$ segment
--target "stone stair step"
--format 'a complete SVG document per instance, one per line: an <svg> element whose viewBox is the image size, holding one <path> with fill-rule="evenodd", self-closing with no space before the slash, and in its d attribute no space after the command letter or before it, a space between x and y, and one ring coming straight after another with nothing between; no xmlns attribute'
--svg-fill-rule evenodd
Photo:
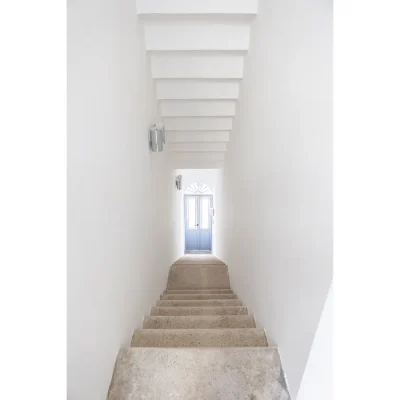
<svg viewBox="0 0 400 400"><path fill-rule="evenodd" d="M236 306L219 307L213 306L215 307L209 307L152 307L150 315L153 316L177 316L200 315L247 315L248 311L246 307Z"/></svg>
<svg viewBox="0 0 400 400"><path fill-rule="evenodd" d="M220 299L215 299L213 300L159 300L156 302L156 306L161 307L199 307L220 306L242 306L242 301L238 299L226 299L228 300Z"/></svg>
<svg viewBox="0 0 400 400"><path fill-rule="evenodd" d="M193 290L187 289L182 289L180 290L165 290L163 294L234 294L234 292L230 289L191 289Z"/></svg>
<svg viewBox="0 0 400 400"><path fill-rule="evenodd" d="M226 265L225 263L216 257L215 256L207 255L207 257L203 257L202 259L199 259L198 256L188 255L186 255L179 258L179 259L174 262L174 265L184 264L188 265L193 264L199 265L214 264L221 264Z"/></svg>
<svg viewBox="0 0 400 400"><path fill-rule="evenodd" d="M239 328L230 329L141 329L135 330L131 343L132 347L249 347L268 346L267 339L265 333L262 329L252 328L243 329Z"/></svg>
<svg viewBox="0 0 400 400"><path fill-rule="evenodd" d="M152 400L169 398L190 400L219 399L229 400L240 399L288 400L290 397L287 390L277 349L273 347L187 348L156 348L133 347L121 350L118 356L107 400L151 399Z"/></svg>
<svg viewBox="0 0 400 400"><path fill-rule="evenodd" d="M167 290L182 289L230 289L230 284L227 266L223 264L198 265L198 264L189 265L181 264L173 264L170 268L167 285Z"/></svg>
<svg viewBox="0 0 400 400"><path fill-rule="evenodd" d="M254 317L250 315L225 315L219 316L148 316L144 318L143 329L204 329L227 328L256 328Z"/></svg>
<svg viewBox="0 0 400 400"><path fill-rule="evenodd" d="M160 300L202 300L223 299L236 299L239 297L235 294L165 294L167 295L162 295L160 296Z"/></svg>

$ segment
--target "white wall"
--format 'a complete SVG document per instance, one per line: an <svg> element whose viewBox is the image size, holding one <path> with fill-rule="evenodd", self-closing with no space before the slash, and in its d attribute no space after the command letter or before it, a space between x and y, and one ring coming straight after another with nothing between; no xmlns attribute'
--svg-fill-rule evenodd
<svg viewBox="0 0 400 400"><path fill-rule="evenodd" d="M216 185L217 183L217 170L213 169L180 169L178 173L182 174L182 191L184 192L190 184L196 182L200 182L208 185L213 193L217 191Z"/></svg>
<svg viewBox="0 0 400 400"><path fill-rule="evenodd" d="M297 400L333 400L332 370L332 330L333 306L332 287L329 292L313 343L298 395Z"/></svg>
<svg viewBox="0 0 400 400"><path fill-rule="evenodd" d="M150 70L143 46L142 30L136 21L135 2L130 0L83 0L69 1L68 8L68 400L102 400L106 398L116 356L121 345L127 345L135 327L139 327L150 306L164 288L169 266L173 260L171 233L171 194L173 183L164 153L152 153L148 151L147 130L154 117L153 111L156 107L151 79L146 74Z"/></svg>
<svg viewBox="0 0 400 400"><path fill-rule="evenodd" d="M331 121L332 3L326 0L274 0L267 2L259 2L259 13L252 28L250 50L246 60L238 111L228 149L224 171L223 230L217 255L228 263L233 287L254 312L259 324L266 328L271 341L279 345L293 400L297 394L314 336L332 278L332 189L331 172L332 164Z"/></svg>

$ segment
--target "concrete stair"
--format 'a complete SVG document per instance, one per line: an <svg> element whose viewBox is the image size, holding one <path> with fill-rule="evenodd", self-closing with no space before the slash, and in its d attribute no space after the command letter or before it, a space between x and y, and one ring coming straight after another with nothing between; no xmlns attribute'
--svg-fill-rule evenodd
<svg viewBox="0 0 400 400"><path fill-rule="evenodd" d="M237 295L233 294L168 294L166 295L162 295L160 296L160 300L204 300L225 299L238 299Z"/></svg>
<svg viewBox="0 0 400 400"><path fill-rule="evenodd" d="M207 258L202 258L200 261L198 257L191 255L186 255L182 257L175 261L174 266L181 265L181 264L188 265L192 264L198 267L198 266L203 265L216 265L218 264L225 265L225 263L221 261L221 260L214 256L207 256Z"/></svg>
<svg viewBox="0 0 400 400"><path fill-rule="evenodd" d="M143 328L158 329L191 329L200 328L204 329L225 328L255 328L256 326L253 316L245 315L197 315L195 316L191 315L189 316L149 316L144 318Z"/></svg>
<svg viewBox="0 0 400 400"><path fill-rule="evenodd" d="M248 311L246 307L238 306L228 306L226 307L211 306L207 307L152 307L150 315L155 316L173 316L208 315L247 315Z"/></svg>
<svg viewBox="0 0 400 400"><path fill-rule="evenodd" d="M234 294L232 290L230 289L199 289L195 290L165 290L163 294L165 295L168 294Z"/></svg>
<svg viewBox="0 0 400 400"><path fill-rule="evenodd" d="M220 299L216 299L212 300L158 300L156 303L157 306L162 307L173 307L171 306L180 307L198 307L221 306L241 306L242 304L241 299L226 299L228 300Z"/></svg>
<svg viewBox="0 0 400 400"><path fill-rule="evenodd" d="M214 257L182 258L171 266L166 289L151 309L150 315L144 317L142 329L135 329L130 348L121 350L117 360L107 400L156 399L170 398L195 400L200 399L251 399L286 400L290 398L286 386L277 349L268 347L268 342L264 330L256 327L255 319L235 293L231 290L227 266Z"/></svg>
<svg viewBox="0 0 400 400"><path fill-rule="evenodd" d="M167 290L182 289L190 290L197 289L203 289L207 290L214 289L231 289L229 279L227 266L221 263L213 264L205 264L175 264L171 266L167 284Z"/></svg>
<svg viewBox="0 0 400 400"><path fill-rule="evenodd" d="M261 347L199 348L133 348L120 351L109 392L108 400L161 399L197 400L212 400L216 399L231 400L259 399L268 400L290 400L289 395L285 386L278 352L276 348Z"/></svg>
<svg viewBox="0 0 400 400"><path fill-rule="evenodd" d="M252 328L233 328L229 329L165 329L161 330L157 329L140 329L135 331L132 339L131 346L136 347L256 347L268 345L265 333L262 329Z"/></svg>

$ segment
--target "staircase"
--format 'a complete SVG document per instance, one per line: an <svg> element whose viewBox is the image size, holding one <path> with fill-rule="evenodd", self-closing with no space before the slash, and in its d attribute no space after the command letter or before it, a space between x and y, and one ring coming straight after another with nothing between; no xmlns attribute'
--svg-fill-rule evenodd
<svg viewBox="0 0 400 400"><path fill-rule="evenodd" d="M257 13L258 0L136 0L137 15L143 26L145 48L148 56L152 77L154 81L159 113L166 130L167 149L173 168L222 168L224 163L239 98L240 87L244 72L245 57L250 48L250 40L251 24Z"/></svg>
<svg viewBox="0 0 400 400"><path fill-rule="evenodd" d="M265 332L257 327L254 318L231 289L227 266L215 257L205 256L201 257L184 257L171 266L166 289L150 312L150 316L144 318L142 329L135 330L129 349L121 349L118 356L107 400L160 399L206 400L223 399L249 399L286 400L290 398L286 386L277 349L268 345Z"/></svg>

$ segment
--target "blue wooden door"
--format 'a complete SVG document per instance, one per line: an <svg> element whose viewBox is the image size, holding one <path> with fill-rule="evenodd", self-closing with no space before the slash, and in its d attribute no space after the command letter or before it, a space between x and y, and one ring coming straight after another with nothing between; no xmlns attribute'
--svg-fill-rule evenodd
<svg viewBox="0 0 400 400"><path fill-rule="evenodd" d="M185 252L211 252L212 248L212 217L210 213L210 209L212 206L212 196L208 195L185 195Z"/></svg>

